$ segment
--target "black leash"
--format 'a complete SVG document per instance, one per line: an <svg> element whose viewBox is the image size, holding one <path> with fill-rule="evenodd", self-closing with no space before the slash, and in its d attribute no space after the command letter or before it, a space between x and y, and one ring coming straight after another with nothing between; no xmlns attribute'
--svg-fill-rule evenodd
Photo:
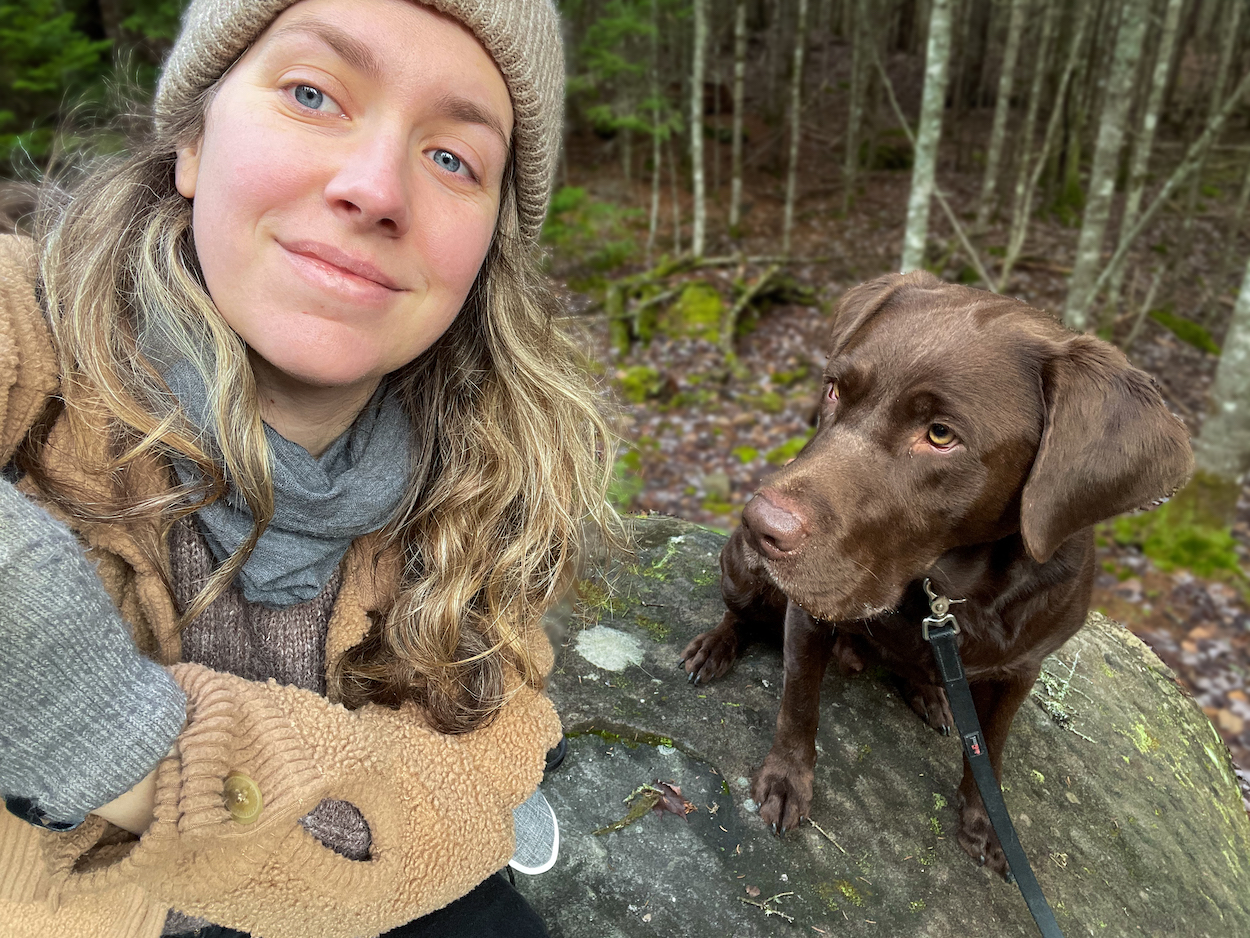
<svg viewBox="0 0 1250 938"><path fill-rule="evenodd" d="M927 577L923 585L929 598L931 614L922 621L923 637L931 644L936 664L943 681L952 713L977 786L1008 863L1010 876L1014 878L1043 937L1048 938L1063 938L1063 934L1024 854L1002 797L1001 789L993 771L981 727L959 653L957 638L960 628L949 606L954 602L963 602L935 594Z"/></svg>

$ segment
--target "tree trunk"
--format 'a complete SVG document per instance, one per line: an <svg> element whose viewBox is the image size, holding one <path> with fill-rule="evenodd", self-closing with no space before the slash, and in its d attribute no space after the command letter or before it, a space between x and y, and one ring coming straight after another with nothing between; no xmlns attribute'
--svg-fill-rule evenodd
<svg viewBox="0 0 1250 938"><path fill-rule="evenodd" d="M863 120L863 108L867 74L866 63L869 57L865 45L869 40L869 26L864 8L865 0L847 0L847 6L852 47L851 78L844 172L843 213L848 213L853 202L859 165L860 133Z"/></svg>
<svg viewBox="0 0 1250 938"><path fill-rule="evenodd" d="M731 196L729 219L730 235L735 238L740 236L742 185L743 139L743 112L747 33L746 28L746 0L736 0L734 36L734 65Z"/></svg>
<svg viewBox="0 0 1250 938"><path fill-rule="evenodd" d="M802 95L804 48L807 36L807 20L808 0L798 0L798 17L794 49L790 107L791 115L789 164L788 168L783 227L782 254L789 256L790 250L801 138Z"/></svg>
<svg viewBox="0 0 1250 938"><path fill-rule="evenodd" d="M1141 129L1134 144L1128 176L1129 183L1120 228L1120 240L1132 230L1139 214L1160 108L1163 101L1183 0L1168 0L1158 45L1149 94L1142 118ZM1104 326L1114 319L1122 284L1123 272L1122 268L1110 281Z"/></svg>
<svg viewBox="0 0 1250 938"><path fill-rule="evenodd" d="M676 150L671 135L668 139L669 160L671 175L671 188L673 223L673 248L675 256L682 254L682 225L680 201L680 181L679 162L676 155Z"/></svg>
<svg viewBox="0 0 1250 938"><path fill-rule="evenodd" d="M1240 19L1245 0L1232 0L1227 17L1223 17L1214 25L1220 32L1222 38L1218 63L1207 112L1208 121L1220 109L1222 102L1235 47ZM1193 217L1196 210L1206 163L1205 153L1190 181L1180 243L1176 251L1179 256L1188 255L1192 240Z"/></svg>
<svg viewBox="0 0 1250 938"><path fill-rule="evenodd" d="M1207 486L1223 493L1223 497L1216 497L1214 514L1223 527L1232 523L1235 510L1240 477L1250 469L1250 263L1248 263L1239 294L1223 344L1219 362L1210 394L1210 408L1194 446L1196 467L1199 473L1212 477Z"/></svg>
<svg viewBox="0 0 1250 938"><path fill-rule="evenodd" d="M1013 89L1014 76L1022 32L1030 0L1012 0L1010 16L995 106L995 111L986 162L984 179L974 227L977 232L984 229L994 208L997 179Z"/></svg>
<svg viewBox="0 0 1250 938"><path fill-rule="evenodd" d="M651 196L648 233L645 255L647 267L651 268L655 241L658 228L660 205L662 156L661 141L661 101L659 89L659 63L658 42L659 38L658 15L659 0L651 0L650 71L652 114L652 164Z"/></svg>
<svg viewBox="0 0 1250 938"><path fill-rule="evenodd" d="M704 251L706 213L703 156L703 94L705 62L705 48L707 44L707 21L706 8L708 0L694 0L694 44L691 77L690 106L691 110L690 133L690 150L692 163L693 211L692 252L695 257L701 257Z"/></svg>
<svg viewBox="0 0 1250 938"><path fill-rule="evenodd" d="M951 33L951 0L932 0L926 58L925 80L908 208L901 268L904 272L924 266L930 204L935 183L936 168L948 76Z"/></svg>
<svg viewBox="0 0 1250 938"><path fill-rule="evenodd" d="M1045 64L1058 10L1057 4L1049 6L1043 24L1043 33L1039 45L1039 60L1035 68L1030 109L1034 114L1025 120L1030 129L1023 145L1026 149L1018 169L1010 237L1004 258L997 292L1006 292L1012 268L1022 250L1027 233L1034 195L1042 173L1047 167L1057 139L1064 108L1062 103L1082 48L1090 15L1088 5L1081 8L1048 123L1042 147L1032 168L1028 166L1027 148L1031 139L1031 128L1045 75Z"/></svg>
<svg viewBox="0 0 1250 938"><path fill-rule="evenodd" d="M1137 72L1149 4L1147 0L1127 0L1122 13L1091 171L1089 189L1065 311L1065 320L1068 327L1084 332L1087 324L1087 312L1093 300L1092 287L1101 267L1103 243L1109 216L1129 106L1132 100L1131 87Z"/></svg>
<svg viewBox="0 0 1250 938"><path fill-rule="evenodd" d="M1124 260L1129 248L1155 217L1176 191L1187 182L1191 174L1219 135L1231 114L1250 87L1250 73L1246 73L1242 79L1204 130L1201 136L1189 146L1181 162L1139 218L1131 231L1121 239L1120 244L1093 286L1090 295L1095 296L1115 274Z"/></svg>

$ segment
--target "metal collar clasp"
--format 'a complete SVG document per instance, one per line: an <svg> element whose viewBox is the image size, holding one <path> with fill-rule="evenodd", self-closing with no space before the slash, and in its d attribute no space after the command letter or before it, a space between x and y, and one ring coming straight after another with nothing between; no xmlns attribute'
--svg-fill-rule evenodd
<svg viewBox="0 0 1250 938"><path fill-rule="evenodd" d="M953 630L952 634L959 634L961 630L955 616L949 611L952 604L967 602L966 599L952 599L935 593L932 588L930 579L926 577L923 582L923 587L929 599L931 614L922 620L922 633L924 640L929 641L929 629L950 626Z"/></svg>

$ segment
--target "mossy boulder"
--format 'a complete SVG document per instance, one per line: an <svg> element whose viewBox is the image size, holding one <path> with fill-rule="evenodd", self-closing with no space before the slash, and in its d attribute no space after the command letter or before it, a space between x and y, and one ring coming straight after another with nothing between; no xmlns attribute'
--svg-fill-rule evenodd
<svg viewBox="0 0 1250 938"><path fill-rule="evenodd" d="M544 916L554 938L621 936L908 935L973 938L1037 934L1018 889L976 867L951 836L957 820L955 792L962 770L958 741L933 734L902 702L887 676L825 677L812 824L776 838L753 810L746 781L771 744L782 679L779 647L750 645L729 676L708 686L690 685L675 665L685 642L721 619L717 558L725 535L671 518L637 519L636 564L583 582L580 605L557 644L557 665L550 689L571 739L567 760L542 785L561 822L561 857L553 871L517 883ZM1004 790L1025 850L1066 935L1250 936L1250 827L1227 750L1205 716L1148 648L1117 623L1092 613L1085 628L1049 660L1031 699L1019 710L1004 758ZM652 812L612 834L593 834L627 815L630 792L656 780L673 782L696 807L686 818Z"/></svg>

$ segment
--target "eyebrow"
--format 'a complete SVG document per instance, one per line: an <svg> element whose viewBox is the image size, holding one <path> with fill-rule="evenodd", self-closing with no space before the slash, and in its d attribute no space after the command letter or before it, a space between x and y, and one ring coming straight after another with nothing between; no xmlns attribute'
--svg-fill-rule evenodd
<svg viewBox="0 0 1250 938"><path fill-rule="evenodd" d="M308 33L321 40L351 67L378 83L384 80L382 65L369 47L344 31L330 24L314 22L298 22L284 25L274 33L274 39L297 33ZM434 104L438 112L455 120L482 125L493 131L498 136L508 154L512 149L510 139L498 117L472 100L453 94L446 94Z"/></svg>
<svg viewBox="0 0 1250 938"><path fill-rule="evenodd" d="M499 138L506 152L511 153L511 144L509 138L497 116L473 101L453 94L448 94L440 98L435 105L437 111L455 120L482 125L493 131Z"/></svg>
<svg viewBox="0 0 1250 938"><path fill-rule="evenodd" d="M297 22L284 25L273 34L274 39L300 33L309 33L320 39L348 64L359 72L376 81L382 81L382 69L378 60L368 46L349 34L330 24L311 22Z"/></svg>

